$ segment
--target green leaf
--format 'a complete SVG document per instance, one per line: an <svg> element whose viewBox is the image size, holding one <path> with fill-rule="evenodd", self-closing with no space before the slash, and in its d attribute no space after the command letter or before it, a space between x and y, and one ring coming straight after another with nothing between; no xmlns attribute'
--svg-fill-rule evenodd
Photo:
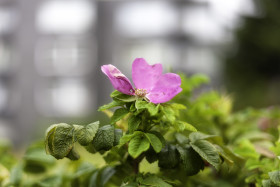
<svg viewBox="0 0 280 187"><path fill-rule="evenodd" d="M273 171L268 173L269 176L272 182L276 184L278 186L280 186L280 172L278 169L277 171Z"/></svg>
<svg viewBox="0 0 280 187"><path fill-rule="evenodd" d="M77 128L77 130L75 130L75 136L77 140L81 145L85 146L91 143L96 134L99 127L99 121L92 123L88 125L85 127L81 128Z"/></svg>
<svg viewBox="0 0 280 187"><path fill-rule="evenodd" d="M118 145L120 140L123 135L123 131L120 129L115 129L114 132L115 136L114 134L114 140L113 144L114 146Z"/></svg>
<svg viewBox="0 0 280 187"><path fill-rule="evenodd" d="M157 136L157 138L159 138L161 142L163 147L165 146L166 142L165 138L163 136L160 132L156 131L150 131L148 132Z"/></svg>
<svg viewBox="0 0 280 187"><path fill-rule="evenodd" d="M98 130L92 143L94 147L96 150L97 151L105 150L106 151L112 148L113 147L114 139L114 127L111 125L105 125L98 129Z"/></svg>
<svg viewBox="0 0 280 187"><path fill-rule="evenodd" d="M145 133L145 135L149 141L156 153L159 153L161 150L163 146L160 140L156 135L149 133Z"/></svg>
<svg viewBox="0 0 280 187"><path fill-rule="evenodd" d="M120 95L124 94L118 91L119 90L114 90L110 95L111 98L113 98L119 95Z"/></svg>
<svg viewBox="0 0 280 187"><path fill-rule="evenodd" d="M133 115L132 114L128 120L128 127L129 133L132 133L137 130L142 120L141 117L135 116Z"/></svg>
<svg viewBox="0 0 280 187"><path fill-rule="evenodd" d="M116 96L113 98L117 98L115 99L125 102L132 102L136 100L138 98L136 96L132 95L131 95L120 94Z"/></svg>
<svg viewBox="0 0 280 187"><path fill-rule="evenodd" d="M176 121L174 124L175 129L179 132L181 132L185 130L192 131L192 132L196 132L197 130L195 127L188 123L183 121Z"/></svg>
<svg viewBox="0 0 280 187"><path fill-rule="evenodd" d="M89 183L89 187L99 187L99 180L98 179L99 171L95 171L90 178Z"/></svg>
<svg viewBox="0 0 280 187"><path fill-rule="evenodd" d="M146 160L150 163L152 163L158 160L158 155L154 150L154 149L150 147L145 153Z"/></svg>
<svg viewBox="0 0 280 187"><path fill-rule="evenodd" d="M52 144L54 136L55 131L57 126L57 124L53 125L52 125L46 130L45 141L45 149L47 154L52 154L53 148L53 144Z"/></svg>
<svg viewBox="0 0 280 187"><path fill-rule="evenodd" d="M194 132L190 134L189 137L190 141L192 142L196 142L198 140L202 140L214 137L218 137L215 135L207 135L200 132Z"/></svg>
<svg viewBox="0 0 280 187"><path fill-rule="evenodd" d="M188 144L189 143L189 139L184 135L180 133L176 133L175 136L176 139L179 144Z"/></svg>
<svg viewBox="0 0 280 187"><path fill-rule="evenodd" d="M199 171L204 169L204 162L197 152L194 151L193 148L188 146L188 147L183 148L179 146L177 146L177 149L180 155L181 160L183 168L186 173L186 175L191 176L197 174Z"/></svg>
<svg viewBox="0 0 280 187"><path fill-rule="evenodd" d="M135 103L135 106L137 110L142 109L146 109L146 104L147 106L148 102L141 99L137 99Z"/></svg>
<svg viewBox="0 0 280 187"><path fill-rule="evenodd" d="M112 117L111 118L111 123L113 124L120 120L126 115L130 112L126 109L124 108L120 108L116 110L115 111Z"/></svg>
<svg viewBox="0 0 280 187"><path fill-rule="evenodd" d="M227 154L223 149L223 148L217 145L215 145L216 148L219 154L225 161L228 165L233 165L234 163L234 161L229 157L231 156Z"/></svg>
<svg viewBox="0 0 280 187"><path fill-rule="evenodd" d="M51 127L53 128L47 132L47 137L46 144L47 142L46 148L47 152L48 152L57 159L61 159L68 155L72 148L74 143L74 137L73 133L74 131L74 127L70 125L64 123L60 123L62 124L58 124Z"/></svg>
<svg viewBox="0 0 280 187"><path fill-rule="evenodd" d="M74 174L72 178L81 178L85 176L90 175L93 171L97 170L96 169L93 164L92 164L88 162L83 162L78 168L76 172Z"/></svg>
<svg viewBox="0 0 280 187"><path fill-rule="evenodd" d="M133 112L132 113L136 111L137 110L135 106L135 103L132 103L130 106L129 110L131 111L129 112Z"/></svg>
<svg viewBox="0 0 280 187"><path fill-rule="evenodd" d="M219 154L216 149L215 146L206 140L198 140L194 142L192 142L190 143L191 147L203 158L216 168L217 170L219 169L221 164L221 160Z"/></svg>
<svg viewBox="0 0 280 187"><path fill-rule="evenodd" d="M144 133L141 131L136 131L132 134L130 134L122 136L119 143L119 147L120 147L131 140L134 136L141 135Z"/></svg>
<svg viewBox="0 0 280 187"><path fill-rule="evenodd" d="M175 118L176 113L173 108L169 105L159 105L161 106L161 110L162 110L164 115L166 119L172 123L176 120L176 116Z"/></svg>
<svg viewBox="0 0 280 187"><path fill-rule="evenodd" d="M159 164L158 162L159 167L167 169L171 169L176 167L179 163L179 154L174 145L168 144L162 149L158 155Z"/></svg>
<svg viewBox="0 0 280 187"><path fill-rule="evenodd" d="M185 106L185 105L177 103L172 103L171 106L173 109L180 110L184 110L188 108Z"/></svg>
<svg viewBox="0 0 280 187"><path fill-rule="evenodd" d="M124 102L118 101L113 100L111 103L104 105L100 107L99 107L98 111L102 111L105 110L119 106L121 106L125 103Z"/></svg>
<svg viewBox="0 0 280 187"><path fill-rule="evenodd" d="M105 186L105 185L109 180L116 172L116 170L114 168L110 167L106 167L106 168L102 170L100 177L100 184L101 182L100 186L102 187Z"/></svg>
<svg viewBox="0 0 280 187"><path fill-rule="evenodd" d="M162 179L156 176L150 176L144 179L143 180L141 183L141 184L155 187L172 187L171 185L166 182Z"/></svg>
<svg viewBox="0 0 280 187"><path fill-rule="evenodd" d="M136 100L135 105L136 109L139 110L143 109L147 109L151 116L153 116L157 114L159 110L160 105L158 105L160 104L156 105L153 103L145 101L141 99L137 99L139 100Z"/></svg>
<svg viewBox="0 0 280 187"><path fill-rule="evenodd" d="M129 143L129 146L128 151L130 155L134 158L136 158L142 153L148 150L150 146L150 142L149 141L146 137L147 136L140 135L136 135L138 136L134 136Z"/></svg>
<svg viewBox="0 0 280 187"><path fill-rule="evenodd" d="M66 157L69 158L69 159L74 161L79 159L80 158L79 154L75 151L74 147L73 147Z"/></svg>

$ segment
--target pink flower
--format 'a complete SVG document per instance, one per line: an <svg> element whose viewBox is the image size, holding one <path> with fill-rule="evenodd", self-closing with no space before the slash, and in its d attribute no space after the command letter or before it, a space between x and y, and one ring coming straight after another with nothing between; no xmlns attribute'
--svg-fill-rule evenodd
<svg viewBox="0 0 280 187"><path fill-rule="evenodd" d="M182 91L181 84L181 80L179 75L171 73L162 74L162 65L160 64L149 65L143 58L136 58L132 65L132 77L135 87L134 89L128 78L124 75L114 66L110 64L108 65L103 65L101 68L102 72L107 75L115 89L127 95L135 95L139 97L145 97L151 102L157 104L166 102L170 100L180 92Z"/></svg>

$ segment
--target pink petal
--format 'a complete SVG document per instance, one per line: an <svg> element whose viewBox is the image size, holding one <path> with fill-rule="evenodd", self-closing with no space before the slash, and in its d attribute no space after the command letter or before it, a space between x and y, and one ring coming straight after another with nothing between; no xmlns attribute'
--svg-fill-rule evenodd
<svg viewBox="0 0 280 187"><path fill-rule="evenodd" d="M103 65L101 68L102 72L107 75L111 82L114 88L119 91L123 93L128 95L132 95L134 94L134 90L133 87L130 82L128 78L124 75L114 66L110 64L108 65Z"/></svg>
<svg viewBox="0 0 280 187"><path fill-rule="evenodd" d="M145 89L148 91L150 91L154 86L154 85L158 80L162 73L162 65L160 64L149 65L143 58L136 58L133 63L132 66L132 78L135 85L137 89Z"/></svg>
<svg viewBox="0 0 280 187"><path fill-rule="evenodd" d="M166 102L170 100L180 92L182 91L182 88L180 87L181 83L181 79L179 75L172 73L166 73L168 74L161 75L161 76L157 82L155 83L154 87L146 96L150 101L151 102L157 104Z"/></svg>

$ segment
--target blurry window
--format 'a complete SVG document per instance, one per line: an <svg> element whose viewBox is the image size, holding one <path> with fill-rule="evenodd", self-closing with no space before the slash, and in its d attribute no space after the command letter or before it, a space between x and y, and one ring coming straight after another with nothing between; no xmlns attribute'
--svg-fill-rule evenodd
<svg viewBox="0 0 280 187"><path fill-rule="evenodd" d="M217 58L214 51L209 48L205 47L188 47L186 50L185 57L184 55L184 60L186 63L185 67L184 65L184 70L188 72L195 73L199 72L207 74L208 76L215 77L221 72L220 69L220 62Z"/></svg>
<svg viewBox="0 0 280 187"><path fill-rule="evenodd" d="M170 3L162 1L136 1L132 2L127 2L118 7L117 8L115 18L115 26L120 35L127 36L137 37L141 36L162 35L169 34L176 30L177 22L177 15L176 10Z"/></svg>
<svg viewBox="0 0 280 187"><path fill-rule="evenodd" d="M93 44L90 44L86 39L80 40L77 38L62 38L58 39L52 38L45 39L39 40L38 44L36 48L35 61L37 69L40 75L47 76L81 76L85 75L91 71L94 64L94 56L95 58L94 51L95 53Z"/></svg>
<svg viewBox="0 0 280 187"><path fill-rule="evenodd" d="M11 32L12 29L15 24L16 19L15 14L13 9L9 7L0 7L0 34L3 34Z"/></svg>
<svg viewBox="0 0 280 187"><path fill-rule="evenodd" d="M90 111L90 109L94 103L94 95L89 93L89 88L85 87L85 82L80 80L60 80L62 81L57 81L50 85L44 87L40 85L36 91L36 103L39 110L46 116L68 117L70 116L74 117L74 116L78 117L87 115Z"/></svg>
<svg viewBox="0 0 280 187"><path fill-rule="evenodd" d="M61 34L65 33L74 34L78 34L87 32L91 27L94 23L95 19L95 11L93 6L91 2L86 0L74 0L70 1L66 0L50 0L44 2L38 10L36 22L37 22L37 26L39 30L44 33Z"/></svg>

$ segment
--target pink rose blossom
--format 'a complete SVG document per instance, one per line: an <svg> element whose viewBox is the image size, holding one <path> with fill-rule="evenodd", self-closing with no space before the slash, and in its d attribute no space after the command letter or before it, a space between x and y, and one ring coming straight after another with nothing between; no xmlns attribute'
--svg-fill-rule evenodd
<svg viewBox="0 0 280 187"><path fill-rule="evenodd" d="M132 85L128 78L124 75L114 66L110 64L108 65L103 65L101 68L102 72L107 75L115 89L127 95L135 95L139 97L143 97L147 98L151 102L157 104L166 102L170 100L180 92L182 91L181 84L181 80L179 75L171 73L162 74L162 65L160 64L149 65L143 58L136 58L132 65L132 77L135 87L134 89Z"/></svg>

